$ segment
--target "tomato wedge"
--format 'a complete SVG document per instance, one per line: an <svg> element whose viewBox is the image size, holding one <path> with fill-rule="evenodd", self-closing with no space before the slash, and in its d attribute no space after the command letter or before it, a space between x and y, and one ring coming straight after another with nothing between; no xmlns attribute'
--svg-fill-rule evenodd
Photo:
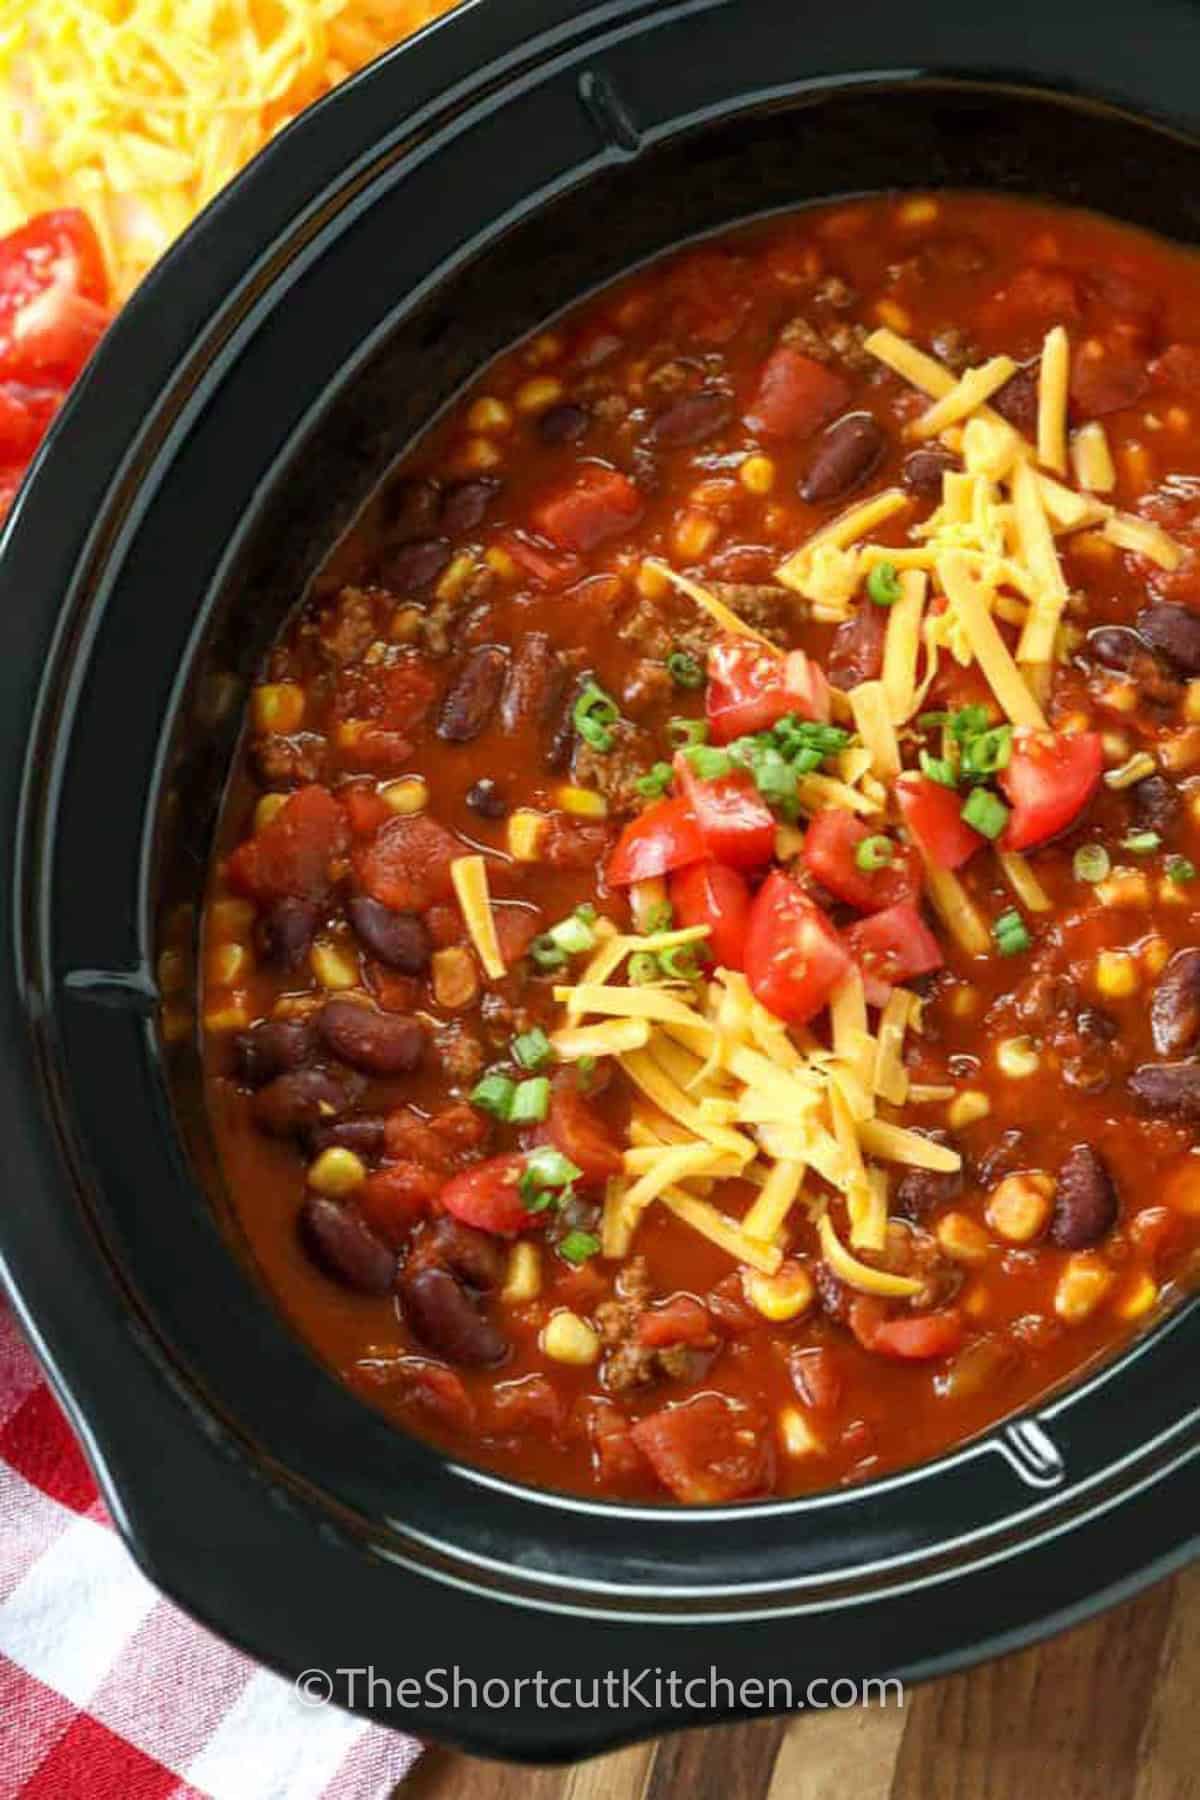
<svg viewBox="0 0 1200 1800"><path fill-rule="evenodd" d="M862 970L868 1001L874 1005L885 1005L891 986L943 967L944 957L938 941L911 902L902 902L852 925L843 935L844 945Z"/></svg>
<svg viewBox="0 0 1200 1800"><path fill-rule="evenodd" d="M894 786L902 818L924 853L941 868L953 870L965 863L986 840L961 818L962 799L957 791L916 772L909 772L900 776Z"/></svg>
<svg viewBox="0 0 1200 1800"><path fill-rule="evenodd" d="M611 886L620 886L660 876L706 858L707 852L695 815L685 797L677 796L659 802L633 820L625 827L608 863L605 877Z"/></svg>
<svg viewBox="0 0 1200 1800"><path fill-rule="evenodd" d="M851 390L841 376L790 346L781 345L771 353L761 371L758 387L744 420L751 431L768 438L794 438L810 436L849 404Z"/></svg>
<svg viewBox="0 0 1200 1800"><path fill-rule="evenodd" d="M1019 851L1044 843L1070 826L1091 799L1100 783L1103 766L1103 751L1100 736L1092 731L1075 734L1024 731L1017 735L1009 765L999 774L999 782L1013 809L1001 841L1005 849Z"/></svg>
<svg viewBox="0 0 1200 1800"><path fill-rule="evenodd" d="M622 1172L623 1161L621 1148L597 1111L578 1089L571 1074L567 1073L556 1078L551 1098L546 1132L552 1144L580 1169L582 1183L601 1182Z"/></svg>
<svg viewBox="0 0 1200 1800"><path fill-rule="evenodd" d="M106 278L101 247L87 215L79 209L67 208L43 213L0 241L0 379L66 386L78 375L108 323Z"/></svg>
<svg viewBox="0 0 1200 1800"><path fill-rule="evenodd" d="M532 1213L527 1210L517 1185L528 1161L523 1152L501 1154L464 1170L442 1186L439 1202L441 1207L463 1223L480 1230L508 1235L527 1227L545 1223L545 1213Z"/></svg>
<svg viewBox="0 0 1200 1800"><path fill-rule="evenodd" d="M706 712L711 738L715 743L726 743L738 737L766 729L785 716L794 715L806 720L828 722L830 715L830 690L822 668L800 650L778 655L751 640L732 637L718 640L709 651Z"/></svg>
<svg viewBox="0 0 1200 1800"><path fill-rule="evenodd" d="M802 855L804 863L816 880L837 898L865 912L878 912L903 901L914 902L920 890L921 876L915 852L905 846L893 845L891 862L881 868L864 870L855 859L859 846L874 834L863 821L844 808L833 808L817 814L807 829Z"/></svg>
<svg viewBox="0 0 1200 1800"><path fill-rule="evenodd" d="M676 873L670 879L669 896L677 923L684 927L709 926L707 945L719 966L740 971L743 966L746 933L751 907L750 889L741 874L717 862L703 862Z"/></svg>
<svg viewBox="0 0 1200 1800"><path fill-rule="evenodd" d="M773 816L748 773L740 769L714 779L699 779L684 751L675 758L676 779L681 792L692 809L708 856L733 868L757 868L772 858L777 830Z"/></svg>
<svg viewBox="0 0 1200 1800"><path fill-rule="evenodd" d="M746 937L744 967L751 989L769 1011L790 1023L802 1024L819 1011L850 967L850 954L827 917L793 881L776 869L767 879L753 903Z"/></svg>

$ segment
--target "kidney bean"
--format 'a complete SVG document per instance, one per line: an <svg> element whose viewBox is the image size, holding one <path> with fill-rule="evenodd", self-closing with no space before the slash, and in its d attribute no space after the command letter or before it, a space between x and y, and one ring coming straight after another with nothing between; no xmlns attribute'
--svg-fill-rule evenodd
<svg viewBox="0 0 1200 1800"><path fill-rule="evenodd" d="M729 397L715 390L708 389L684 395L656 416L649 429L651 442L663 447L678 447L697 444L712 436L726 425L733 416L733 403Z"/></svg>
<svg viewBox="0 0 1200 1800"><path fill-rule="evenodd" d="M356 934L373 957L388 967L413 975L424 974L430 963L433 946L431 935L423 919L417 913L396 911L365 895L355 895L346 904L347 915Z"/></svg>
<svg viewBox="0 0 1200 1800"><path fill-rule="evenodd" d="M911 452L904 460L901 469L901 481L908 491L922 498L941 498L943 478L946 472L961 469L961 460L948 450L938 446L929 446Z"/></svg>
<svg viewBox="0 0 1200 1800"><path fill-rule="evenodd" d="M488 1233L466 1225L448 1215L441 1215L433 1220L423 1233L417 1259L421 1263L436 1263L447 1268L468 1285L484 1292L499 1286L503 1279L506 1266L506 1253L502 1244Z"/></svg>
<svg viewBox="0 0 1200 1800"><path fill-rule="evenodd" d="M1130 668L1139 655L1144 654L1144 645L1136 632L1126 626L1102 626L1088 633L1085 645L1086 653L1091 660L1110 670L1122 672Z"/></svg>
<svg viewBox="0 0 1200 1800"><path fill-rule="evenodd" d="M1150 1012L1152 1036L1156 1051L1163 1056L1179 1056L1195 1050L1200 1034L1200 949L1188 948L1176 952L1168 962L1158 981L1152 998Z"/></svg>
<svg viewBox="0 0 1200 1800"><path fill-rule="evenodd" d="M307 1143L314 1156L326 1149L335 1147L348 1149L365 1158L375 1157L383 1150L385 1141L385 1121L382 1115L366 1114L315 1127L307 1135Z"/></svg>
<svg viewBox="0 0 1200 1800"><path fill-rule="evenodd" d="M425 1029L417 1019L405 1015L380 1011L371 1006L345 998L334 998L326 1002L317 1018L317 1027L322 1040L340 1060L369 1075L389 1076L410 1072L420 1062L425 1046Z"/></svg>
<svg viewBox="0 0 1200 1800"><path fill-rule="evenodd" d="M398 543L425 536L432 530L438 515L441 497L437 484L425 478L407 478L391 486L385 498L384 513L388 537L391 542Z"/></svg>
<svg viewBox="0 0 1200 1800"><path fill-rule="evenodd" d="M257 934L260 953L265 960L287 971L294 971L306 963L321 916L321 906L315 901L286 896L275 901L259 921Z"/></svg>
<svg viewBox="0 0 1200 1800"><path fill-rule="evenodd" d="M864 600L853 617L838 626L833 637L827 662L828 681L840 689L849 690L864 681L876 679L881 673L887 615L886 609Z"/></svg>
<svg viewBox="0 0 1200 1800"><path fill-rule="evenodd" d="M1080 1143L1071 1150L1060 1168L1049 1232L1050 1240L1061 1248L1076 1250L1092 1247L1105 1236L1115 1222L1118 1211L1117 1190L1105 1162L1092 1146Z"/></svg>
<svg viewBox="0 0 1200 1800"><path fill-rule="evenodd" d="M1139 827L1166 835L1177 823L1182 809L1181 797L1174 783L1163 775L1149 775L1131 789L1135 821Z"/></svg>
<svg viewBox="0 0 1200 1800"><path fill-rule="evenodd" d="M1007 382L991 396L990 406L1019 431L1030 436L1036 431L1038 411L1039 360L1035 360L1020 367Z"/></svg>
<svg viewBox="0 0 1200 1800"><path fill-rule="evenodd" d="M1150 1111L1158 1115L1193 1122L1200 1122L1200 1062L1180 1061L1178 1062L1144 1064L1137 1068L1129 1078L1129 1085L1138 1100Z"/></svg>
<svg viewBox="0 0 1200 1800"><path fill-rule="evenodd" d="M1161 602L1143 609L1136 617L1137 630L1145 641L1172 666L1188 676L1200 675L1200 614L1179 603Z"/></svg>
<svg viewBox="0 0 1200 1800"><path fill-rule="evenodd" d="M946 1204L957 1198L962 1188L962 1170L950 1172L910 1168L904 1174L896 1188L894 1210L899 1216L918 1223L937 1206ZM939 1144L948 1146L952 1143L948 1133L938 1128L922 1133Z"/></svg>
<svg viewBox="0 0 1200 1800"><path fill-rule="evenodd" d="M509 810L508 805L494 780L485 776L472 785L465 796L467 806L481 817L496 820L506 817Z"/></svg>
<svg viewBox="0 0 1200 1800"><path fill-rule="evenodd" d="M560 698L564 673L561 661L546 632L532 631L523 635L507 668L501 704L501 721L505 732L515 732L526 720L545 716L546 709L553 699Z"/></svg>
<svg viewBox="0 0 1200 1800"><path fill-rule="evenodd" d="M309 1192L300 1212L300 1228L303 1241L311 1254L326 1272L346 1286L360 1292L381 1295L391 1291L395 1278L397 1262L395 1253L374 1234L354 1208L323 1196Z"/></svg>
<svg viewBox="0 0 1200 1800"><path fill-rule="evenodd" d="M863 411L847 415L830 426L819 441L808 471L799 486L800 498L810 504L834 501L847 495L868 478L883 456L887 441L885 433L872 415Z"/></svg>
<svg viewBox="0 0 1200 1800"><path fill-rule="evenodd" d="M451 1272L443 1267L428 1265L404 1274L398 1288L408 1326L420 1341L452 1363L475 1366L492 1366L502 1361L508 1350L507 1340L491 1321L484 1316L477 1303Z"/></svg>
<svg viewBox="0 0 1200 1800"><path fill-rule="evenodd" d="M383 573L388 585L403 593L417 592L430 586L445 569L451 558L451 547L444 538L417 538L387 551L383 564Z"/></svg>
<svg viewBox="0 0 1200 1800"><path fill-rule="evenodd" d="M450 536L458 536L474 529L482 522L492 501L502 485L495 477L481 476L454 484L445 490L441 506L441 524Z"/></svg>
<svg viewBox="0 0 1200 1800"><path fill-rule="evenodd" d="M499 701L508 661L507 652L494 645L483 645L471 652L460 668L442 703L436 726L438 736L445 741L457 743L471 742L480 735L489 723Z"/></svg>
<svg viewBox="0 0 1200 1800"><path fill-rule="evenodd" d="M351 1097L346 1084L328 1070L320 1068L304 1068L279 1075L258 1090L252 1105L252 1114L256 1124L271 1135L283 1137L301 1133L314 1126L328 1122L348 1106Z"/></svg>
<svg viewBox="0 0 1200 1800"><path fill-rule="evenodd" d="M275 1019L263 1021L236 1036L234 1042L238 1074L247 1085L257 1088L285 1072L299 1068L312 1058L316 1045L316 1032L310 1019Z"/></svg>
<svg viewBox="0 0 1200 1800"><path fill-rule="evenodd" d="M585 435L590 423L590 415L584 407L571 403L564 403L550 408L541 415L538 422L538 433L544 443L555 446L576 442Z"/></svg>

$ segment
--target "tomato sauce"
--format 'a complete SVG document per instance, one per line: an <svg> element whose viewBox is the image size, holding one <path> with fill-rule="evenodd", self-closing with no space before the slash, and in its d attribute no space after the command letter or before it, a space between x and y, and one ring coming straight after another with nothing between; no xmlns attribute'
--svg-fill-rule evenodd
<svg viewBox="0 0 1200 1800"><path fill-rule="evenodd" d="M862 199L763 222L646 267L500 358L427 434L331 559L265 663L221 829L205 918L204 1038L209 1105L236 1221L265 1283L302 1337L369 1403L457 1454L538 1485L614 1497L717 1502L854 1482L937 1454L1046 1392L1142 1329L1189 1286L1200 1241L1200 563L1200 266L1189 252L1085 213L986 195ZM648 952L610 979L702 1000L718 969L736 972L803 1054L830 1045L829 999L860 975L873 1026L897 983L923 1002L903 1045L907 1098L876 1113L952 1153L953 1171L886 1161L886 1239L855 1251L864 1280L831 1266L828 1235L850 1244L844 1199L812 1171L773 1242L774 1272L749 1267L658 1200L644 1208L624 1254L605 1254L605 1184L625 1180L643 1097L615 1059L562 1060L545 1048L566 1023L555 986L577 980L607 928L651 935L666 922L706 928L709 951ZM1031 444L1038 429L1038 360L1055 326L1070 340L1070 432L1100 424L1112 471L1088 525L1056 537L1067 594L1054 660L1034 683L1040 728L1008 720L976 661L948 653L896 739L902 768L861 812L811 800L856 739L845 693L877 680L905 562L966 454L961 428L921 441L912 428L932 401L867 347L881 326L932 356L954 378L999 356L1017 365L989 405ZM823 605L779 583L785 559L849 506L894 487L906 503L868 535L898 560L859 568L852 593ZM469 857L483 856L502 973L489 976L457 884ZM939 877L958 881L986 936L967 948L934 905ZM757 1200L756 1180L731 1175L695 1194L736 1223ZM1112 508L1169 534L1161 560L1121 543ZM1026 600L1003 586L994 622L1015 655ZM718 627L685 581L714 596L756 635ZM997 852L1021 852L1041 898L1017 887ZM1058 479L1085 497L1077 463Z"/></svg>

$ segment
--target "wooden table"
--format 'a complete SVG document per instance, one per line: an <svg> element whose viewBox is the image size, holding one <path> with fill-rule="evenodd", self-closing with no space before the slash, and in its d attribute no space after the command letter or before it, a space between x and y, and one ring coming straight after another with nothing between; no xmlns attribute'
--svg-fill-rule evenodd
<svg viewBox="0 0 1200 1800"><path fill-rule="evenodd" d="M1200 1800L1200 1570L1199 1566L1099 1619L1037 1649L911 1691L905 1709L813 1713L788 1721L757 1722L669 1737L567 1770L519 1769L431 1750L403 1790L403 1800Z"/></svg>

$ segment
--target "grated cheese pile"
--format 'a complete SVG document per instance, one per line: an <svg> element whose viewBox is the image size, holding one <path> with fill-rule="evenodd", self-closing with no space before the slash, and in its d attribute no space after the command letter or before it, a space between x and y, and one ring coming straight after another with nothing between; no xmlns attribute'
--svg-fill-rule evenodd
<svg viewBox="0 0 1200 1800"><path fill-rule="evenodd" d="M122 300L202 207L298 112L408 34L448 9L453 0L0 0L0 81L10 102L0 110L0 233L13 230L35 212L75 204L89 213L104 248L116 300Z"/></svg>

